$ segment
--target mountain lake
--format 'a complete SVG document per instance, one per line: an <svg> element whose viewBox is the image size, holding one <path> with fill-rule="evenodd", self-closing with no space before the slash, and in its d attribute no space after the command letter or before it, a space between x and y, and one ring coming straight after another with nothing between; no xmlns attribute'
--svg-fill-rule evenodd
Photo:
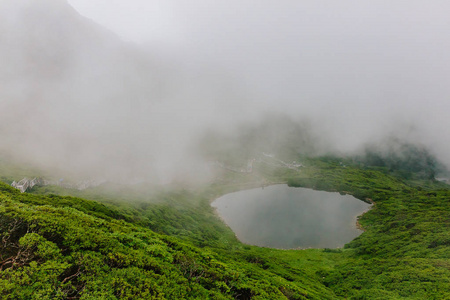
<svg viewBox="0 0 450 300"><path fill-rule="evenodd" d="M218 214L234 232L239 240L245 244L282 249L329 248L340 248L364 232L357 228L357 217L369 209L371 205L348 195L342 195L336 192L326 192L303 188L296 188L285 185L274 185L267 187L241 191L228 194L217 199L211 204L216 210Z"/></svg>

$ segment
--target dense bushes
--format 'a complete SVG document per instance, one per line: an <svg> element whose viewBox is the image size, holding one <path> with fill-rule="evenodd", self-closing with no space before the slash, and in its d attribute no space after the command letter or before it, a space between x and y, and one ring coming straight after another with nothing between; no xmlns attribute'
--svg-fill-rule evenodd
<svg viewBox="0 0 450 300"><path fill-rule="evenodd" d="M147 229L119 220L91 215L72 207L61 207L58 197L37 197L25 194L8 193L9 189L4 189L1 198L0 214L1 218L1 238L3 242L1 250L0 293L2 299L28 299L32 298L53 299L75 298L86 299L178 299L186 298L245 299L249 298L271 299L284 298L284 293L290 294L292 299L307 299L305 290L279 276L254 267L251 263L236 262L232 259L218 254L206 249L200 249L181 242L177 239L159 235ZM319 298L318 294L311 293L308 298ZM64 200L79 201L74 198L61 198Z"/></svg>
<svg viewBox="0 0 450 300"><path fill-rule="evenodd" d="M429 299L450 299L450 237L450 192L448 188L432 181L412 182L396 178L376 170L369 170L329 157L324 159L309 159L301 172L265 169L260 175L264 182L285 181L292 185L351 194L362 200L375 203L372 209L358 220L366 231L342 249L288 251L245 246L237 242L232 232L216 218L208 204L209 197L243 187L254 179L250 177L235 185L227 185L226 180L197 192L174 191L158 194L163 200L158 203L130 203L115 207L78 198L24 194L0 183L0 298L5 299L194 299L391 299L406 298Z"/></svg>

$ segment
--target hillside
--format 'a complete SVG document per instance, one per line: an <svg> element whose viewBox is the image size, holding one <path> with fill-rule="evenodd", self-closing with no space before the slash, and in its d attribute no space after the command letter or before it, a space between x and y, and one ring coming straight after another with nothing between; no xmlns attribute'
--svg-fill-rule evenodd
<svg viewBox="0 0 450 300"><path fill-rule="evenodd" d="M358 220L366 231L343 249L278 250L248 246L239 243L221 221L214 216L209 203L212 197L251 185L256 175L243 175L238 182L222 177L221 182L198 191L173 193L163 192L156 197L166 197L162 203L124 203L120 206L65 196L23 194L5 185L1 184L1 227L2 241L1 254L0 293L4 299L96 299L100 298L117 299L323 299L353 298L358 299L445 299L449 297L450 217L449 197L450 191L447 185L431 182L419 187L376 170L364 170L357 166L342 166L337 158L322 157L305 160L305 170L300 173L278 168L261 170L258 175L270 180L277 178L294 186L303 186L317 189L350 193L363 200L369 198L375 203L374 208Z"/></svg>
<svg viewBox="0 0 450 300"><path fill-rule="evenodd" d="M326 295L331 299L333 293L320 285L317 279L304 275L299 276L307 283L294 283L250 263L232 259L209 249L201 249L167 236L157 234L152 231L125 221L126 217L116 211L94 202L75 198L54 196L50 197L21 194L2 184L1 227L2 236L1 259L1 284L0 293L4 299L28 299L33 298L56 299L98 299L103 297L116 299L151 299L214 298L220 299L237 298L244 299L255 296L265 299L283 298L283 293L288 293L299 299L305 297L318 299Z"/></svg>

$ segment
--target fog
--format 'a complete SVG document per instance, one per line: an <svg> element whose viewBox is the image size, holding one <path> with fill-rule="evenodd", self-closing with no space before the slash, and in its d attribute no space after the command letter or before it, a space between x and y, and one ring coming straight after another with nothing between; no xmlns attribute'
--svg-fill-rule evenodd
<svg viewBox="0 0 450 300"><path fill-rule="evenodd" d="M271 112L287 114L295 120L307 120L323 147L318 153L333 151L351 153L359 150L369 142L374 143L392 135L426 145L446 164L450 166L450 122L447 115L450 110L450 52L450 22L446 13L450 7L447 1L320 1L165 1L1 0L0 5L0 115L1 151L28 163L74 176L126 180L149 180L165 182L179 176L194 178L208 176L201 157L195 153L195 143L206 130L234 131L241 123L256 122Z"/></svg>

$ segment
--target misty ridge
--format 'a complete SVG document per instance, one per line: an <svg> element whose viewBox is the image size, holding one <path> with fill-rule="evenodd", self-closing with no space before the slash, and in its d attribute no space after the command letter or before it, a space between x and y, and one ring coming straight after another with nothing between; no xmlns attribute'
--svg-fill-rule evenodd
<svg viewBox="0 0 450 300"><path fill-rule="evenodd" d="M46 168L51 167L84 176L107 176L112 173L115 178L143 177L169 174L183 169L195 157L188 152L187 145L197 136L199 129L231 119L227 114L227 98L236 99L232 90L217 85L213 78L201 86L195 76L206 76L195 70L188 74L186 70L173 68L170 62L154 58L134 46L123 42L113 34L81 16L64 1L9 1L4 4L9 11L2 9L2 32L1 55L3 59L1 98L1 111L2 149L17 157Z"/></svg>
<svg viewBox="0 0 450 300"><path fill-rule="evenodd" d="M310 33L297 37L286 46L294 57L274 66L272 53L286 54L282 41L274 47L273 33L267 33L268 49L243 48L236 50L251 56L255 53L268 64L266 70L239 68L244 57L239 56L224 68L228 47L221 53L211 46L189 44L185 48L165 50L123 41L112 32L82 16L63 0L2 0L0 6L0 117L0 153L42 169L80 178L101 178L123 182L142 181L167 182L181 177L196 180L206 179L211 175L206 162L231 154L241 163L263 152L286 156L293 154L318 155L330 153L362 154L369 146L382 152L403 152L401 148L386 142L396 138L399 144L416 143L450 167L449 123L447 119L449 88L444 84L450 70L445 65L435 69L445 58L440 45L430 44L439 54L435 61L430 61L433 49L408 49L409 44L393 43L384 47L381 54L377 52L377 32L370 32L366 37L342 28L334 32L329 27L319 28L318 41L320 55L310 48L316 44ZM428 33L419 32L410 39L417 43ZM249 22L251 34L262 21ZM256 34L255 44L259 45L265 34ZM274 33L283 36L282 28L274 28ZM398 31L387 37L394 40ZM428 39L440 39L438 33ZM394 62L401 57L406 57L404 61Z"/></svg>

